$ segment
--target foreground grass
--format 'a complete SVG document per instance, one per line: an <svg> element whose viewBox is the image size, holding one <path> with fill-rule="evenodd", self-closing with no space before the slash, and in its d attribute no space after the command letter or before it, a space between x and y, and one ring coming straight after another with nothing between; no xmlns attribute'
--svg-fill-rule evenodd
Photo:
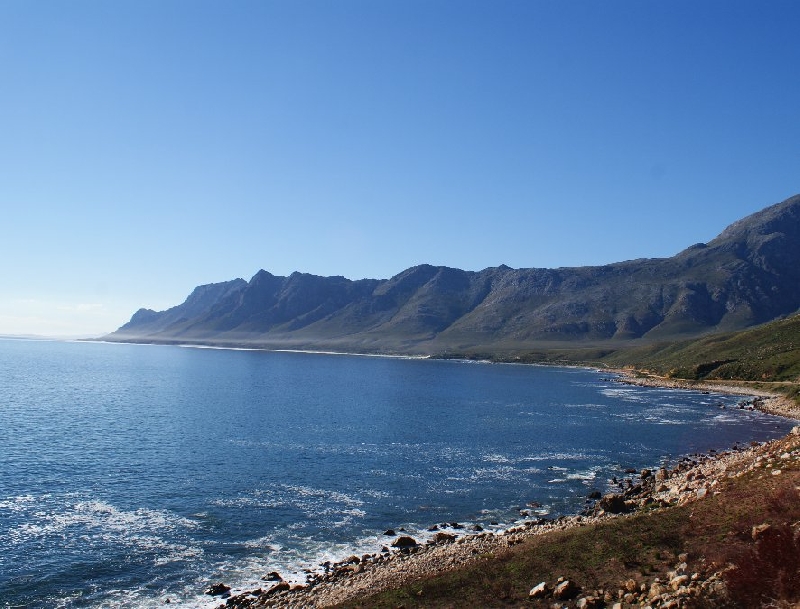
<svg viewBox="0 0 800 609"><path fill-rule="evenodd" d="M710 572L733 566L726 577L730 595L726 601L695 599L693 606L737 607L788 606L800 600L800 539L796 532L800 516L800 464L796 459L777 476L767 468L758 468L737 478L727 478L720 481L718 494L683 506L641 511L633 515L527 539L524 543L484 557L468 567L440 574L397 589L341 605L354 608L441 607L549 607L552 600L533 601L529 599L529 590L541 581L554 582L559 576L571 579L588 591L609 590L615 596L626 580L648 585L660 574L662 578L684 552L689 555L689 571ZM775 532L789 531L788 535L771 537L768 544L753 541L752 528L762 524L770 524ZM800 444L799 438L790 436L781 450Z"/></svg>

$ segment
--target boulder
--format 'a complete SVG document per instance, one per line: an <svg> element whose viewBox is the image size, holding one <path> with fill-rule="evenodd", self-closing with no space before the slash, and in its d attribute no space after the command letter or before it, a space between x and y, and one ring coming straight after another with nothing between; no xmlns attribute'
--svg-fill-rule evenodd
<svg viewBox="0 0 800 609"><path fill-rule="evenodd" d="M407 549L419 546L418 545L417 541L413 538L409 536L400 536L391 544L393 548L394 547L402 549Z"/></svg>
<svg viewBox="0 0 800 609"><path fill-rule="evenodd" d="M751 535L753 540L756 541L765 535L772 528L770 524L764 523L765 524L756 525L752 527Z"/></svg>
<svg viewBox="0 0 800 609"><path fill-rule="evenodd" d="M572 598L580 592L580 588L575 583L570 580L564 580L556 585L553 591L553 598L560 600L564 600Z"/></svg>
<svg viewBox="0 0 800 609"><path fill-rule="evenodd" d="M223 595L230 592L231 588L223 583L218 583L210 586L205 590L204 594L212 596L218 596Z"/></svg>
<svg viewBox="0 0 800 609"><path fill-rule="evenodd" d="M617 514L627 511L627 506L623 496L615 494L607 494L601 498L597 505L599 509L601 509L608 513Z"/></svg>
<svg viewBox="0 0 800 609"><path fill-rule="evenodd" d="M529 594L529 598L534 599L545 597L549 592L549 588L546 582L541 582L530 590Z"/></svg>
<svg viewBox="0 0 800 609"><path fill-rule="evenodd" d="M287 582L280 582L264 593L263 592L262 596L267 597L278 593L283 591L287 591L291 589L291 585Z"/></svg>
<svg viewBox="0 0 800 609"><path fill-rule="evenodd" d="M648 599L653 600L659 597L667 591L663 585L657 580L651 584L648 594Z"/></svg>
<svg viewBox="0 0 800 609"><path fill-rule="evenodd" d="M283 581L282 577L278 572L274 571L262 577L262 581Z"/></svg>
<svg viewBox="0 0 800 609"><path fill-rule="evenodd" d="M456 541L456 535L444 532L439 532L434 535L432 539L434 543L450 543Z"/></svg>

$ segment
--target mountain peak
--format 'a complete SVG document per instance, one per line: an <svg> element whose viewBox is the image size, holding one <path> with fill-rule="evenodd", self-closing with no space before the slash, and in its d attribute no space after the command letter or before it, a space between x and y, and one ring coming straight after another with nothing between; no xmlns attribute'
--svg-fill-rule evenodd
<svg viewBox="0 0 800 609"><path fill-rule="evenodd" d="M322 277L294 271L287 279L260 269L251 279L198 286L182 304L162 312L141 309L108 340L174 341L234 345L361 351L434 353L446 350L529 350L544 345L575 343L595 346L634 340L667 340L743 328L798 311L800 302L800 196L795 196L731 224L708 244L695 244L672 258L632 260L603 266L553 269L512 269L505 265L474 272L422 263L387 279L352 281L341 276Z"/></svg>

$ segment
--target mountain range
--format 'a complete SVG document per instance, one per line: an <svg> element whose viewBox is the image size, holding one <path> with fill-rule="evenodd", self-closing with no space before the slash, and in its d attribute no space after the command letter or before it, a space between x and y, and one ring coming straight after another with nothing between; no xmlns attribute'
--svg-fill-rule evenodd
<svg viewBox="0 0 800 609"><path fill-rule="evenodd" d="M475 271L428 265L414 266L389 279L350 280L340 276L324 277L296 272L285 278L260 269L249 281L239 279L196 287L183 303L161 312L140 308L130 321L102 340L126 342L172 343L379 353L438 354L490 351L496 353L586 345L614 345L690 338L715 332L739 330L794 313L800 309L800 194L733 223L709 243L698 243L669 258L631 260L607 265L548 269L496 267Z"/></svg>

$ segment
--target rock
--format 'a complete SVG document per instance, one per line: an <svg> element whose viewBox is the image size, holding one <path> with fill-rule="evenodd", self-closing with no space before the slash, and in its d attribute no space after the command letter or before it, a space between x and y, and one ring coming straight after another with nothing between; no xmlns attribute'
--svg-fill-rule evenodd
<svg viewBox="0 0 800 609"><path fill-rule="evenodd" d="M575 583L570 580L564 580L557 584L553 592L553 598L560 600L571 599L579 593L580 589Z"/></svg>
<svg viewBox="0 0 800 609"><path fill-rule="evenodd" d="M608 513L617 514L627 511L627 506L623 496L615 494L608 494L603 496L598 503L598 508L603 510Z"/></svg>
<svg viewBox="0 0 800 609"><path fill-rule="evenodd" d="M600 499L602 496L600 491L596 490L593 491L588 494L588 498L593 500Z"/></svg>
<svg viewBox="0 0 800 609"><path fill-rule="evenodd" d="M699 487L695 492L697 499L701 499L705 498L708 492L707 488L705 487Z"/></svg>
<svg viewBox="0 0 800 609"><path fill-rule="evenodd" d="M642 469L640 473L640 476L642 480L649 478L652 474L651 470L647 469Z"/></svg>
<svg viewBox="0 0 800 609"><path fill-rule="evenodd" d="M636 581L632 579L629 579L625 582L624 587L627 592L632 593L637 591L639 587Z"/></svg>
<svg viewBox="0 0 800 609"><path fill-rule="evenodd" d="M656 479L657 481L662 482L669 478L669 474L667 470L668 469L661 467L656 474Z"/></svg>
<svg viewBox="0 0 800 609"><path fill-rule="evenodd" d="M389 529L383 532L385 533L382 533L386 536L395 536L396 534L396 533L393 529Z"/></svg>
<svg viewBox="0 0 800 609"><path fill-rule="evenodd" d="M205 590L204 594L212 596L218 596L223 595L230 592L231 588L223 583L218 583L210 586Z"/></svg>
<svg viewBox="0 0 800 609"><path fill-rule="evenodd" d="M281 582L261 595L267 597L278 593L283 591L287 591L291 589L290 583L286 582Z"/></svg>
<svg viewBox="0 0 800 609"><path fill-rule="evenodd" d="M283 581L282 577L278 572L274 571L262 577L262 581Z"/></svg>
<svg viewBox="0 0 800 609"><path fill-rule="evenodd" d="M254 598L250 597L248 593L244 593L239 595L230 597L225 603L225 607L232 607L236 609L245 609L251 606L255 600Z"/></svg>
<svg viewBox="0 0 800 609"><path fill-rule="evenodd" d="M662 586L660 582L654 581L651 585L649 589L648 595L648 599L653 600L659 597L667 591L664 586Z"/></svg>
<svg viewBox="0 0 800 609"><path fill-rule="evenodd" d="M676 591L682 586L684 586L689 583L690 579L688 575L682 574L684 575L678 575L670 580L669 585L671 589Z"/></svg>
<svg viewBox="0 0 800 609"><path fill-rule="evenodd" d="M409 536L400 536L391 544L393 548L394 547L402 549L407 549L419 546L418 545L417 541L413 538Z"/></svg>
<svg viewBox="0 0 800 609"><path fill-rule="evenodd" d="M577 599L575 606L578 609L595 609L601 605L598 598L594 596L588 596Z"/></svg>
<svg viewBox="0 0 800 609"><path fill-rule="evenodd" d="M549 592L549 588L546 582L541 582L530 590L529 594L529 598L533 599L545 597Z"/></svg>
<svg viewBox="0 0 800 609"><path fill-rule="evenodd" d="M751 534L752 539L755 541L762 537L772 528L770 524L765 523L758 525L752 527Z"/></svg>
<svg viewBox="0 0 800 609"><path fill-rule="evenodd" d="M435 543L450 543L456 541L456 535L444 532L439 532L435 534L432 540Z"/></svg>

